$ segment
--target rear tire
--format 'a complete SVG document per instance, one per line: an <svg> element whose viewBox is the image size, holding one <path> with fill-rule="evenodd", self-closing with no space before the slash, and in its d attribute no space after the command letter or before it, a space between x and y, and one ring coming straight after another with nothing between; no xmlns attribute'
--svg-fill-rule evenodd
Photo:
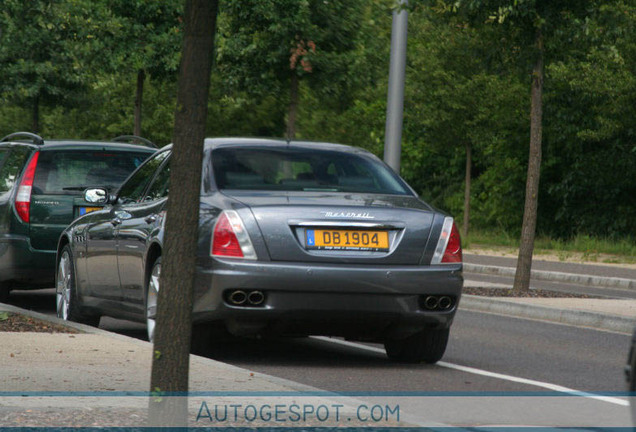
<svg viewBox="0 0 636 432"><path fill-rule="evenodd" d="M5 303L8 299L10 291L10 288L8 284L0 283L0 303Z"/></svg>
<svg viewBox="0 0 636 432"><path fill-rule="evenodd" d="M66 245L62 250L58 263L56 275L56 304L57 316L63 320L72 321L89 325L96 327L99 326L100 316L86 314L81 311L82 308L77 291L73 258L70 246Z"/></svg>
<svg viewBox="0 0 636 432"><path fill-rule="evenodd" d="M391 360L406 363L417 363L424 362L429 364L433 364L440 360L443 356L446 348L449 336L449 328L444 329L431 329L423 330L404 339L388 340L384 344L387 355Z"/></svg>
<svg viewBox="0 0 636 432"><path fill-rule="evenodd" d="M214 358L218 356L225 344L231 337L224 324L220 322L205 322L192 325L191 343L191 347L190 351L192 354Z"/></svg>
<svg viewBox="0 0 636 432"><path fill-rule="evenodd" d="M147 329L147 335L149 342L154 343L154 335L156 324L157 303L158 297L158 292L160 288L161 261L161 257L158 257L153 264L148 280L146 288L145 305L145 314Z"/></svg>

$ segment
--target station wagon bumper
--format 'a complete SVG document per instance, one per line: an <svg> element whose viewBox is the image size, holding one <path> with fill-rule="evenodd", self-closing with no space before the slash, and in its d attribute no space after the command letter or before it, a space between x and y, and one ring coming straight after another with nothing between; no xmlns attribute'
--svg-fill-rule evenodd
<svg viewBox="0 0 636 432"><path fill-rule="evenodd" d="M29 239L23 236L8 235L0 236L0 282L7 282L12 288L23 289L49 288L54 286L55 266L55 251L38 250L31 247Z"/></svg>
<svg viewBox="0 0 636 432"><path fill-rule="evenodd" d="M309 266L286 263L239 262L230 260L214 260L212 267L198 267L195 291L194 322L223 321L231 332L237 334L261 333L331 335L358 339L381 340L387 338L403 337L426 328L448 328L451 324L459 302L463 281L460 264L433 266L397 266L313 265ZM263 294L263 302L257 305L233 305L227 294L238 290L247 294L257 291ZM452 306L444 310L428 310L422 302L429 296L452 298Z"/></svg>

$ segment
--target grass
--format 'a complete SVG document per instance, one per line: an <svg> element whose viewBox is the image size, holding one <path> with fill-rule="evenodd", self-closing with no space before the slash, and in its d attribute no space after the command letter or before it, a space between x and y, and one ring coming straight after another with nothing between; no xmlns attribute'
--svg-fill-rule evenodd
<svg viewBox="0 0 636 432"><path fill-rule="evenodd" d="M568 240L560 240L542 236L535 238L535 255L552 255L563 261L569 261L629 264L636 264L636 242L632 239L617 240L602 238L596 238L585 235L580 235ZM508 233L482 230L473 230L463 242L466 249L490 249L504 251L508 254L515 254L519 245L519 238L511 236Z"/></svg>

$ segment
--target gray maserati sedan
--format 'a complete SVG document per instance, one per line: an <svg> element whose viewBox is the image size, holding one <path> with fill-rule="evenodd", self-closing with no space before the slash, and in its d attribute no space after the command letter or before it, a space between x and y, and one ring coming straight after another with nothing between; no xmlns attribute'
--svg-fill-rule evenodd
<svg viewBox="0 0 636 432"><path fill-rule="evenodd" d="M205 139L201 189L197 273L193 314L193 339L208 333L196 330L216 326L236 335L325 335L383 343L389 358L397 361L434 363L443 357L463 286L461 241L453 218L428 205L392 170L372 154L359 148L327 143L244 138ZM57 253L56 298L59 318L96 325L102 315L147 322L149 340L153 339L157 294L160 288L161 256L171 252L163 249L165 212L169 189L171 146L165 146L139 167L111 197L103 187L85 190L85 200L105 207L77 218L60 236Z"/></svg>

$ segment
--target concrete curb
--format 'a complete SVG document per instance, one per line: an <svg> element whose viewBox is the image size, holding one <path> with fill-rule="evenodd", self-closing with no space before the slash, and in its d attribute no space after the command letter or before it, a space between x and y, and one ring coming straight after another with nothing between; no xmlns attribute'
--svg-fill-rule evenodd
<svg viewBox="0 0 636 432"><path fill-rule="evenodd" d="M619 316L586 311L564 309L546 306L533 305L498 299L464 294L461 299L460 309L521 317L547 321L576 326L580 326L631 334L636 324L636 318L630 318Z"/></svg>
<svg viewBox="0 0 636 432"><path fill-rule="evenodd" d="M537 270L532 270L531 274L531 278L537 280L571 283L595 287L603 287L636 290L636 280L621 278L595 276ZM465 272L503 276L515 277L516 268L506 267L492 266L464 263L463 268Z"/></svg>

